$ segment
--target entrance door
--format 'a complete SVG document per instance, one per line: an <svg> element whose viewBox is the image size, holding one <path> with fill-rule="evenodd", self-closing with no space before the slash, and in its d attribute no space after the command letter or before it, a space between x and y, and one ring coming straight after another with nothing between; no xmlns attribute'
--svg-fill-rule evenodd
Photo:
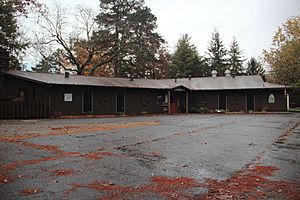
<svg viewBox="0 0 300 200"><path fill-rule="evenodd" d="M182 92L178 93L178 112L183 113L187 112L186 111L186 101L185 92Z"/></svg>
<svg viewBox="0 0 300 200"><path fill-rule="evenodd" d="M186 111L186 93L183 91L174 91L172 92L171 93L170 105L171 107L170 109L172 114L175 113L185 113Z"/></svg>
<svg viewBox="0 0 300 200"><path fill-rule="evenodd" d="M83 113L92 113L92 90L88 89L84 89L86 90L83 90Z"/></svg>
<svg viewBox="0 0 300 200"><path fill-rule="evenodd" d="M247 96L247 111L254 111L254 94L252 93L248 93Z"/></svg>
<svg viewBox="0 0 300 200"><path fill-rule="evenodd" d="M227 108L227 98L225 93L220 93L219 96L219 109L224 110L228 109Z"/></svg>
<svg viewBox="0 0 300 200"><path fill-rule="evenodd" d="M124 91L121 91L117 92L116 98L117 100L116 99L117 103L117 113L124 113L125 109L124 110L124 105L125 97L124 99L125 94L124 96Z"/></svg>

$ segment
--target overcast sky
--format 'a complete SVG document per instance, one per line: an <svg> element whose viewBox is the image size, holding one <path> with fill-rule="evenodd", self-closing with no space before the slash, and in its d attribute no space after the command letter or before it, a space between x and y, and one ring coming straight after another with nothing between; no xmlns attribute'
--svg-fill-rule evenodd
<svg viewBox="0 0 300 200"><path fill-rule="evenodd" d="M272 37L279 26L283 23L290 17L300 15L300 0L145 0L147 6L151 8L153 14L157 17L158 31L167 41L171 51L173 52L177 41L185 33L189 34L192 38L192 43L196 45L199 51L200 55L203 55L207 48L212 33L215 27L219 32L227 49L233 37L237 39L245 57L257 57L261 55L263 49L269 49L271 44ZM56 0L65 5L81 4L98 10L99 4L99 0ZM53 0L40 0L47 3Z"/></svg>

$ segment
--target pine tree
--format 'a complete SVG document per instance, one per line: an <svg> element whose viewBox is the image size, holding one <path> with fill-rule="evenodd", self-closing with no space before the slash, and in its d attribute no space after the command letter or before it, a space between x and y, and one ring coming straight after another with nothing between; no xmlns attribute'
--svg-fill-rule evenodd
<svg viewBox="0 0 300 200"><path fill-rule="evenodd" d="M260 62L259 62L253 57L251 57L249 61L247 63L247 74L250 75L260 75L264 80L266 79L265 70Z"/></svg>
<svg viewBox="0 0 300 200"><path fill-rule="evenodd" d="M10 52L10 68L16 69L20 69L19 66L20 64L18 56L22 50L26 47L26 44L19 41L18 38L19 38L21 34L19 30L19 28L17 24L17 18L14 16L17 11L14 5L14 2L10 0L3 0L5 1L0 1L0 48L2 49Z"/></svg>
<svg viewBox="0 0 300 200"><path fill-rule="evenodd" d="M227 51L223 44L223 42L220 37L219 32L215 29L212 35L211 41L210 41L208 49L208 57L209 65L211 69L210 71L215 70L217 70L219 75L222 76L223 76L227 66L227 58L226 60Z"/></svg>
<svg viewBox="0 0 300 200"><path fill-rule="evenodd" d="M9 52L10 58L10 69L20 69L21 60L23 51L28 47L28 43L24 42L21 38L22 34L18 25L18 16L25 16L29 13L29 9L34 7L37 8L42 6L34 0L1 0L0 3L0 49Z"/></svg>
<svg viewBox="0 0 300 200"><path fill-rule="evenodd" d="M244 69L243 64L245 60L244 58L243 60L242 50L240 50L240 48L236 39L234 37L230 46L229 55L229 60L228 65L229 63L229 69L230 69L232 74L239 75L245 74L244 73Z"/></svg>
<svg viewBox="0 0 300 200"><path fill-rule="evenodd" d="M147 73L151 70L153 62L158 62L156 57L161 45L164 41L159 34L154 31L157 27L156 18L151 12L150 8L144 5L144 0L100 0L100 13L97 17L97 21L99 28L105 31L106 30L110 39L110 43L116 46L115 51L119 55L113 59L112 63L114 70L114 76L121 77L126 77L129 75L137 77L147 77Z"/></svg>
<svg viewBox="0 0 300 200"><path fill-rule="evenodd" d="M33 72L48 73L54 73L56 70L56 65L55 61L54 61L50 58L51 59L46 59L42 58L38 64L34 67L31 68Z"/></svg>
<svg viewBox="0 0 300 200"><path fill-rule="evenodd" d="M188 36L188 34L184 34L178 41L176 47L175 53L172 55L171 60L172 62L170 72L170 76L179 78L186 77L189 75L194 76L204 76L205 72L203 67L204 65L204 61L200 59L196 48L195 45L191 44L190 41L191 37Z"/></svg>

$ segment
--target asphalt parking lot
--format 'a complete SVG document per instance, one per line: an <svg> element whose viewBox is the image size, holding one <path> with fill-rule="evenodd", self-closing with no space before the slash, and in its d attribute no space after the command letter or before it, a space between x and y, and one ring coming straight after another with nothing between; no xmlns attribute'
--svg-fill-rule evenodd
<svg viewBox="0 0 300 200"><path fill-rule="evenodd" d="M300 114L235 114L231 115L223 114L213 115L192 115L158 116L80 119L15 120L9 121L0 121L0 199L180 199L299 199L300 195Z"/></svg>

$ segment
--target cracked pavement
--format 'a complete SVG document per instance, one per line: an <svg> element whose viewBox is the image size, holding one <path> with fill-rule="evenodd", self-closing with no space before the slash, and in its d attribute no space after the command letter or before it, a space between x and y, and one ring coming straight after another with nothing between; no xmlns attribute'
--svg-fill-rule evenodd
<svg viewBox="0 0 300 200"><path fill-rule="evenodd" d="M300 114L229 114L156 116L81 119L10 120L0 120L0 199L264 199L297 199L300 195Z"/></svg>

